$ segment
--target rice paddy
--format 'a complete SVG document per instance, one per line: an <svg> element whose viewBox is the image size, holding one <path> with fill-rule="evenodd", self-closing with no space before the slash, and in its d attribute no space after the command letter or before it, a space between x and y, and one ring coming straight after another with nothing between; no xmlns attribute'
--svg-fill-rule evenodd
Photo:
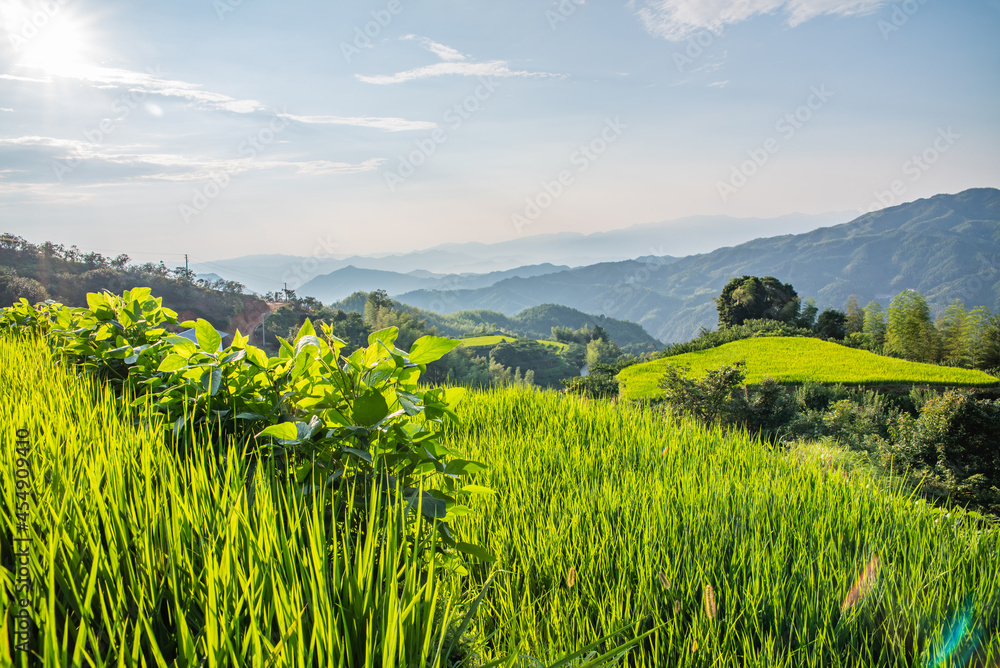
<svg viewBox="0 0 1000 668"><path fill-rule="evenodd" d="M400 537L397 514L373 507L385 530L364 535L327 516L294 484L248 455L241 443L207 444L183 455L150 413L139 425L124 419L110 390L52 364L43 343L0 338L0 416L6 445L0 453L0 665L43 665L370 666L519 665L596 665L601 654L628 666L996 666L1000 659L1000 532L961 510L943 513L865 471L841 469L815 457L776 450L754 438L670 419L648 408L515 388L472 393L458 409L464 423L447 431L447 444L490 466L475 481L494 490L453 523L458 539L483 546L497 558L494 564L470 560L462 570L425 556L439 548L433 531L417 532L412 546ZM19 601L13 539L23 528L17 505L15 429L30 433L29 603ZM16 618L26 607L36 630L30 655L17 649ZM565 657L619 631L571 663ZM614 649L641 635L641 641L621 651Z"/></svg>
<svg viewBox="0 0 1000 668"><path fill-rule="evenodd" d="M913 384L992 387L1000 384L997 378L980 371L918 363L879 355L814 338L796 337L761 337L740 340L714 348L670 357L628 367L619 374L623 396L628 399L658 398L664 396L659 384L666 365L687 366L691 377L703 377L707 371L742 360L746 363L746 383L755 385L769 376L783 383L800 383L808 381L854 385Z"/></svg>

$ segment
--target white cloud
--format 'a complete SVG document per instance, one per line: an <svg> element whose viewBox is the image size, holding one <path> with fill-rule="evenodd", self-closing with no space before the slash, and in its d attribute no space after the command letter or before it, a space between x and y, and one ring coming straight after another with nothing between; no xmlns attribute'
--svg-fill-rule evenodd
<svg viewBox="0 0 1000 668"><path fill-rule="evenodd" d="M0 107L0 112L3 112L12 113L16 110L12 109L14 108Z"/></svg>
<svg viewBox="0 0 1000 668"><path fill-rule="evenodd" d="M416 68L389 75L354 75L362 82L381 85L393 84L439 76L452 75L505 78L514 77L562 77L563 75L512 70L506 61L498 60L480 63L468 62L468 57L455 49L421 36L411 34L402 36L402 40L416 40L429 51L441 58L443 62Z"/></svg>
<svg viewBox="0 0 1000 668"><path fill-rule="evenodd" d="M70 171L75 171L77 163L99 168L112 166L129 168L128 176L115 176L112 181L162 181L185 182L206 180L222 173L234 175L252 171L277 170L306 175L349 174L374 171L385 161L381 158L375 158L356 163L325 161L293 161L246 158L223 160L181 154L149 152L149 146L131 145L108 147L84 141L38 136L24 136L12 138L0 138L0 146L34 147L46 152L45 159L73 165Z"/></svg>
<svg viewBox="0 0 1000 668"><path fill-rule="evenodd" d="M400 38L403 40L413 40L417 41L425 48L436 55L444 61L458 61L467 60L466 56L455 49L429 39L425 37L410 34Z"/></svg>
<svg viewBox="0 0 1000 668"><path fill-rule="evenodd" d="M719 81L711 83L706 86L710 87L714 87L723 88L731 82L727 80L725 81Z"/></svg>
<svg viewBox="0 0 1000 668"><path fill-rule="evenodd" d="M415 130L427 130L437 128L437 123L424 121L410 121L406 119L393 117L352 117L330 116L304 116L281 113L280 117L307 124L328 124L375 128L391 132Z"/></svg>
<svg viewBox="0 0 1000 668"><path fill-rule="evenodd" d="M783 10L787 13L789 26L796 26L820 15L833 15L846 16L873 12L887 0L642 0L637 15L649 32L669 40L682 40L701 30L720 31L724 26L741 22L755 16Z"/></svg>
<svg viewBox="0 0 1000 668"><path fill-rule="evenodd" d="M511 70L506 61L490 61L482 63L458 62L445 62L424 66L390 75L375 75L371 76L355 75L362 82L381 85L398 83L446 75L476 76L501 78L518 77L561 77L561 75L539 72L532 72Z"/></svg>

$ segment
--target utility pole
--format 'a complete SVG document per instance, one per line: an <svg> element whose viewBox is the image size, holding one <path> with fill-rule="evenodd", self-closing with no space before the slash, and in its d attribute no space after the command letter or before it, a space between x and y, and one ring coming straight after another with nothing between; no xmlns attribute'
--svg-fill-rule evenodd
<svg viewBox="0 0 1000 668"><path fill-rule="evenodd" d="M284 297L287 302L288 299L288 293L287 282L285 282L284 285Z"/></svg>
<svg viewBox="0 0 1000 668"><path fill-rule="evenodd" d="M188 254L185 254L185 279L188 279L190 275L189 270Z"/></svg>

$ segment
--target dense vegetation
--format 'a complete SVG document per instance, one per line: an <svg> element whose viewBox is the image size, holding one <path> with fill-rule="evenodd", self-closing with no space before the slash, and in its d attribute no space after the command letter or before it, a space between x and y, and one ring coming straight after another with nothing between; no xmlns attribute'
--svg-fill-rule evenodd
<svg viewBox="0 0 1000 668"><path fill-rule="evenodd" d="M490 656L513 652L546 660L624 625L636 632L656 629L623 662L635 666L942 666L948 656L990 667L1000 656L1000 535L961 510L945 514L847 461L832 462L827 453L804 448L787 454L747 434L706 427L647 408L512 389L472 394L462 410L463 424L449 427L448 443L490 466L475 477L497 491L497 502L475 504L476 513L458 522L455 529L497 554L496 571L474 569L474 583L498 572L483 600L478 630L489 639Z"/></svg>
<svg viewBox="0 0 1000 668"><path fill-rule="evenodd" d="M87 310L23 304L2 313L9 331L46 333L46 341L0 337L0 387L4 424L25 424L37 441L29 454L35 495L29 519L7 498L0 517L4 542L26 518L38 545L29 567L43 599L30 606L40 632L35 646L50 664L200 662L215 665L479 665L492 659L564 665L571 652L593 664L624 656L629 665L865 666L934 664L956 655L988 665L1000 657L1000 534L968 512L941 513L865 469L833 468L807 447L788 453L743 430L727 431L653 409L515 388L474 393L461 407L453 390L417 388L417 376L458 343L423 334L406 351L395 345L404 332L393 326L369 335L368 345L351 353L328 325L305 325L271 357L241 338L220 351L216 330L201 320L195 344L165 331L174 315L144 289L121 295L90 295ZM932 424L914 421L906 443L925 455L931 426L948 437L950 415L993 419L953 400ZM596 351L608 343L600 331L558 331L569 349L587 337ZM13 489L14 453L4 450L3 488ZM368 301L363 319L395 316ZM84 377L49 361L49 346ZM8 626L0 656L12 657L13 627ZM0 576L13 583L14 565L8 555ZM2 604L14 614L21 605L6 597Z"/></svg>

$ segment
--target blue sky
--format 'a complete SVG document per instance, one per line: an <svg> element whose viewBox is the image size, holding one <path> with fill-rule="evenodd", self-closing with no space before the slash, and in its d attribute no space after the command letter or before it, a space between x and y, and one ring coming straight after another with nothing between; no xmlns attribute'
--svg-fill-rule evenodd
<svg viewBox="0 0 1000 668"><path fill-rule="evenodd" d="M213 259L256 253L338 254L400 251L456 241L493 241L572 230L585 233L700 214L769 217L795 212L861 211L968 187L1000 186L1000 0L784 0L482 1L390 0L338 2L240 0L12 1L0 2L0 231L175 264L178 252Z"/></svg>

